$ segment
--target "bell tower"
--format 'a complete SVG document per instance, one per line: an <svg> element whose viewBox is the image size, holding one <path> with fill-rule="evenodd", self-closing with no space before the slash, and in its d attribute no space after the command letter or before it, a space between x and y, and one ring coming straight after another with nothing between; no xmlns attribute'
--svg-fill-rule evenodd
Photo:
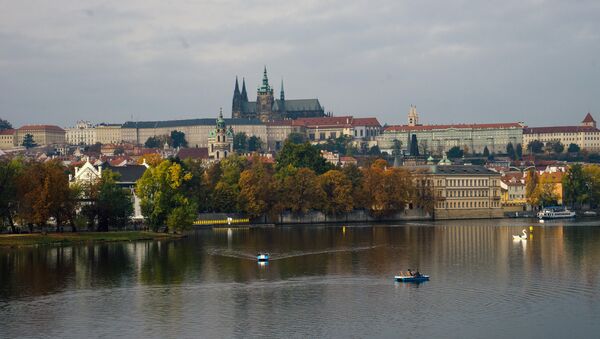
<svg viewBox="0 0 600 339"><path fill-rule="evenodd" d="M256 109L258 117L261 121L265 122L274 118L273 115L273 107L274 101L273 88L269 85L266 67L265 65L263 77L262 84L257 90L257 94Z"/></svg>
<svg viewBox="0 0 600 339"><path fill-rule="evenodd" d="M410 107L408 115L408 126L418 126L419 124L419 118L417 110L415 105L410 105Z"/></svg>

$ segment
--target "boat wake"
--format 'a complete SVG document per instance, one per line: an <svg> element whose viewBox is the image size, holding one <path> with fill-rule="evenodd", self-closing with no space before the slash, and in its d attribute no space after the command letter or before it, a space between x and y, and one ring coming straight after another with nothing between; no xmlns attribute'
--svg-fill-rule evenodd
<svg viewBox="0 0 600 339"><path fill-rule="evenodd" d="M275 253L271 252L270 255L269 261L273 261L298 257L306 256L327 254L345 252L353 252L369 250L379 246L365 246L363 247L355 247L331 249L312 251L303 251L284 253ZM256 254L238 251L234 251L225 249L212 249L207 252L211 255L241 259L244 259L256 261Z"/></svg>

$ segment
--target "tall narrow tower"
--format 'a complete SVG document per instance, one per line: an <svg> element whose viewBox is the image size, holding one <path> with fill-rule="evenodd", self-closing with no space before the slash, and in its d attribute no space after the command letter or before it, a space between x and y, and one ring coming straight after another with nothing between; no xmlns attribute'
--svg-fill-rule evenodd
<svg viewBox="0 0 600 339"><path fill-rule="evenodd" d="M275 118L273 115L273 105L274 103L273 88L269 85L266 67L265 65L263 77L262 84L257 91L257 97L256 106L257 116L261 121L265 122Z"/></svg>
<svg viewBox="0 0 600 339"><path fill-rule="evenodd" d="M410 105L410 107L408 115L408 125L411 126L415 126L419 125L419 119L418 114L416 108L416 106L412 105Z"/></svg>
<svg viewBox="0 0 600 339"><path fill-rule="evenodd" d="M241 93L240 93L237 75L236 78L234 92L232 103L232 118L240 118L242 114L242 100L243 98Z"/></svg>

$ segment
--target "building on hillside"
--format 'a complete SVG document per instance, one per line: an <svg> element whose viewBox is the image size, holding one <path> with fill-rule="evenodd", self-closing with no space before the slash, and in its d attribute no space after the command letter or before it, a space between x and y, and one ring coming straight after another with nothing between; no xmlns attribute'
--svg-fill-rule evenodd
<svg viewBox="0 0 600 339"><path fill-rule="evenodd" d="M65 143L65 130L57 126L53 125L25 125L16 130L15 141L20 146L23 142L24 137L28 134L32 135L34 142L39 146L45 146Z"/></svg>
<svg viewBox="0 0 600 339"><path fill-rule="evenodd" d="M122 125L118 124L107 124L103 123L95 126L96 133L96 142L103 144L116 144L120 143L124 140L122 134Z"/></svg>
<svg viewBox="0 0 600 339"><path fill-rule="evenodd" d="M68 144L75 145L94 145L97 141L97 131L96 127L87 121L77 121L76 126L72 127L66 129L66 140Z"/></svg>
<svg viewBox="0 0 600 339"><path fill-rule="evenodd" d="M233 130L231 126L227 127L224 118L223 120L222 109L217 120L215 128L210 132L208 139L208 147L209 157L214 161L218 161L227 157L233 152L233 138L234 134Z"/></svg>
<svg viewBox="0 0 600 339"><path fill-rule="evenodd" d="M266 123L267 140L266 141L266 151L278 151L282 148L285 141L288 137L294 130L292 124L293 120L277 120L275 121L270 121Z"/></svg>
<svg viewBox="0 0 600 339"><path fill-rule="evenodd" d="M434 154L439 156L448 151L453 147L457 146L469 153L483 153L486 146L491 153L504 153L509 142L515 146L523 143L523 124L518 122L510 123L468 124L424 125L418 124L418 114L415 106L411 106L409 113L409 125L394 125L385 127L383 133L376 138L380 149L391 154L394 148L394 140L400 141L403 151L408 152L413 134L417 137L420 154Z"/></svg>
<svg viewBox="0 0 600 339"><path fill-rule="evenodd" d="M579 126L564 126L542 127L525 127L523 133L523 139L524 149L527 149L527 145L532 141L537 140L544 143L560 141L565 146L565 152L570 144L574 144L578 145L580 149L595 152L600 152L600 130L596 128L596 123L589 112Z"/></svg>
<svg viewBox="0 0 600 339"><path fill-rule="evenodd" d="M17 146L16 141L16 130L12 129L8 129L0 131L0 149L9 149L13 148Z"/></svg>
<svg viewBox="0 0 600 339"><path fill-rule="evenodd" d="M318 99L310 99L290 100L285 98L284 90L282 81L279 99L275 99L273 88L269 84L266 67L265 66L263 77L262 84L257 90L257 101L249 102L246 89L245 80L243 78L242 89L240 92L237 76L236 78L232 104L232 118L258 119L263 122L285 119L296 119L302 117L321 117L325 116L325 112Z"/></svg>
<svg viewBox="0 0 600 339"><path fill-rule="evenodd" d="M355 143L374 141L376 137L380 134L381 129L381 125L376 118L355 118L352 116L340 116L338 117L304 118L297 119L292 122L293 132L304 134L311 143L321 143L325 142L329 139L335 139L341 136L350 136Z"/></svg>
<svg viewBox="0 0 600 339"><path fill-rule="evenodd" d="M205 161L209 160L209 155L208 148L202 147L198 148L181 148L178 150L176 155L179 159L184 160L189 159L195 161Z"/></svg>
<svg viewBox="0 0 600 339"><path fill-rule="evenodd" d="M163 121L151 121L127 122L123 124L121 132L123 141L140 145L142 145L151 137L165 136L170 135L172 131L179 131L185 133L185 138L188 143L188 147L209 147L209 133L215 128L215 119L207 118L202 119L169 120ZM268 142L267 137L267 126L259 120L255 119L222 119L227 126L234 128L235 132L245 133L248 137L253 136L258 136L265 145Z"/></svg>
<svg viewBox="0 0 600 339"><path fill-rule="evenodd" d="M501 201L501 191L500 180L501 174L490 170L482 166L470 165L457 166L453 165L426 165L422 166L411 166L405 167L419 180L426 180L433 193L434 219L460 219L483 218L499 218L503 216Z"/></svg>

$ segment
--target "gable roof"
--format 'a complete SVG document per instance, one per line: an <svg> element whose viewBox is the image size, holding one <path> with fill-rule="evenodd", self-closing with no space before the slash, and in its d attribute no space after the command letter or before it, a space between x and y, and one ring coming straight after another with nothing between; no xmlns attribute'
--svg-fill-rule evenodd
<svg viewBox="0 0 600 339"><path fill-rule="evenodd" d="M188 158L195 159L208 159L209 155L208 148L202 147L198 148L182 148L178 151L177 156L178 157L183 160Z"/></svg>
<svg viewBox="0 0 600 339"><path fill-rule="evenodd" d="M134 183L139 179L140 179L146 170L146 166L142 165L125 165L127 166L116 167L108 166L104 169L110 170L115 173L118 173L120 176L117 183L122 184L130 184Z"/></svg>
<svg viewBox="0 0 600 339"><path fill-rule="evenodd" d="M65 130L55 125L23 125L17 130L22 131L52 131L65 133Z"/></svg>
<svg viewBox="0 0 600 339"><path fill-rule="evenodd" d="M589 112L588 112L583 121L582 122L582 123L586 123L595 122L595 121Z"/></svg>

